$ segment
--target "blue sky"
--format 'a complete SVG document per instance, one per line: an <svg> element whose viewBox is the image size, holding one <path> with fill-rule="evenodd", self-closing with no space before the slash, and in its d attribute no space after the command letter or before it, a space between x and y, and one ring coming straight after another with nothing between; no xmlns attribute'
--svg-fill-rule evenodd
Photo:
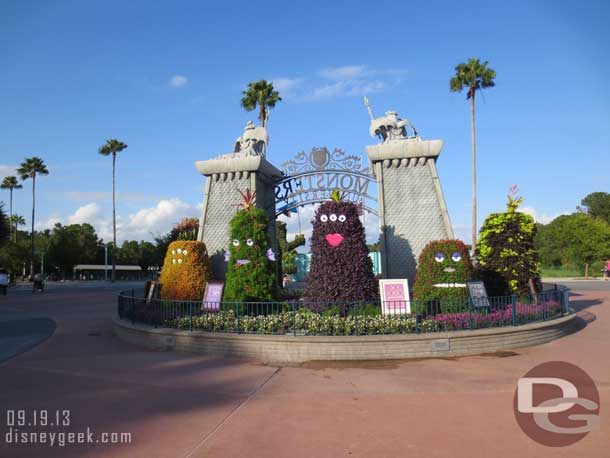
<svg viewBox="0 0 610 458"><path fill-rule="evenodd" d="M352 154L364 154L365 146L377 142L368 135L369 119L361 97L367 93L376 116L392 108L411 121L425 139L441 138L446 142L437 165L456 233L469 242L470 206L470 115L464 94L452 94L447 87L455 65L473 56L488 60L497 73L496 86L477 99L479 222L487 213L503 209L508 186L518 184L527 206L542 222L564 212L572 212L588 192L607 191L610 168L610 2L521 1L472 4L438 1L414 2L157 2L3 1L0 6L0 176L7 175L27 156L38 155L46 161L51 174L38 180L37 220L42 228L57 222L92 221L102 236L109 239L111 210L111 160L98 155L97 148L110 136L130 144L116 164L121 239L150 239L150 232L164 232L183 215L197 215L204 182L192 163L228 152L247 121L257 116L240 109L241 92L248 82L263 78L275 81L284 99L270 114L268 159L277 164L315 146L339 147ZM16 212L28 218L31 202L29 181L13 198Z"/></svg>

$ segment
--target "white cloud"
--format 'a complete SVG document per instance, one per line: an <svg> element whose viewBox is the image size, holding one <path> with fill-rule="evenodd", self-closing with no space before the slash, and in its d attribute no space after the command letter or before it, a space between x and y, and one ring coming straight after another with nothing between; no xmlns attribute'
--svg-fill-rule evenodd
<svg viewBox="0 0 610 458"><path fill-rule="evenodd" d="M160 200L155 207L142 209L135 213L130 215L124 229L127 238L131 237L136 234L143 235L148 235L152 232L155 233L168 231L172 225L176 223L182 218L186 216L192 216L197 214L197 210L186 203L177 198Z"/></svg>
<svg viewBox="0 0 610 458"><path fill-rule="evenodd" d="M303 84L305 78L277 78L272 80L273 88L278 91L282 97L290 96L293 92L296 89Z"/></svg>
<svg viewBox="0 0 610 458"><path fill-rule="evenodd" d="M148 208L143 208L129 215L125 218L117 214L117 243L127 240L152 240L154 235L166 233L184 217L198 216L200 212L197 208L190 205L177 198L161 199L155 206ZM98 236L106 241L111 241L113 237L111 210L106 210L93 201L78 208L66 218L60 218L56 214L36 224L37 230L52 229L56 223L69 224L79 224L88 223L94 227Z"/></svg>
<svg viewBox="0 0 610 458"><path fill-rule="evenodd" d="M545 213L539 213L535 208L528 206L523 206L518 209L522 212L532 216L536 222L543 224L547 224L549 223L559 216L569 214L569 212L560 212L553 215L549 215Z"/></svg>
<svg viewBox="0 0 610 458"><path fill-rule="evenodd" d="M66 192L58 193L65 199L73 201L112 201L112 192L75 191L73 192ZM116 196L117 201L148 201L158 199L158 196L139 193L119 192Z"/></svg>
<svg viewBox="0 0 610 458"><path fill-rule="evenodd" d="M340 81L332 84L328 84L320 86L314 88L310 96L311 99L317 99L331 97L344 93L347 83L348 82Z"/></svg>
<svg viewBox="0 0 610 458"><path fill-rule="evenodd" d="M349 66L332 67L323 69L319 72L320 76L327 79L338 80L342 80L359 78L364 76L367 71L368 67L365 65L353 65Z"/></svg>
<svg viewBox="0 0 610 458"><path fill-rule="evenodd" d="M366 65L348 65L342 66L325 68L310 76L286 77L272 79L275 89L279 91L281 96L300 101L312 101L341 96L359 96L382 91L397 85L402 81L406 71L402 69L391 69L387 68L373 69Z"/></svg>
<svg viewBox="0 0 610 458"><path fill-rule="evenodd" d="M188 80L185 76L181 75L173 75L168 82L168 85L173 88L179 88L184 86L187 84Z"/></svg>
<svg viewBox="0 0 610 458"><path fill-rule="evenodd" d="M91 224L99 219L102 213L102 209L95 203L91 203L86 205L79 207L73 214L69 216L68 220L68 224L80 224L87 223Z"/></svg>
<svg viewBox="0 0 610 458"><path fill-rule="evenodd" d="M366 234L366 239L368 244L372 244L379 241L379 217L371 213L365 211L365 215L361 216L361 220L365 228Z"/></svg>
<svg viewBox="0 0 610 458"><path fill-rule="evenodd" d="M309 98L314 100L316 99L327 98L337 96L359 96L382 91L387 87L385 82L378 80L369 80L363 79L361 80L351 80L339 81L335 83L319 86L314 88Z"/></svg>
<svg viewBox="0 0 610 458"><path fill-rule="evenodd" d="M13 175L18 177L18 175L16 171L17 167L18 166L12 165L4 165L0 164L0 179L3 179L4 177Z"/></svg>
<svg viewBox="0 0 610 458"><path fill-rule="evenodd" d="M58 223L62 222L58 216L54 215L49 217L46 219L35 223L35 230L39 231L43 231L47 229L52 229ZM31 229L31 221L26 220L26 225L21 227L28 231Z"/></svg>

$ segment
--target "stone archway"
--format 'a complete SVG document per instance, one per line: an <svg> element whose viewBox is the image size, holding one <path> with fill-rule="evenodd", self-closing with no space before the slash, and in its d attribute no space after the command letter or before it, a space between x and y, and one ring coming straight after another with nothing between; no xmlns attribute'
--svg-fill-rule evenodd
<svg viewBox="0 0 610 458"><path fill-rule="evenodd" d="M222 252L229 244L228 227L239 199L239 190L249 189L256 192L256 205L265 210L271 222L280 214L292 211L301 206L329 200L331 192L335 189L343 192L346 200L362 204L365 210L379 216L383 278L407 278L410 282L414 281L419 253L429 241L454 237L436 166L436 162L443 145L442 140L423 140L407 120L400 119L395 111L388 111L385 116L374 118L371 111L370 135L379 138L380 144L365 147L372 167L362 166L362 157L348 154L336 147L331 153L327 148L313 148L310 153L300 152L291 160L282 163L282 171L265 159L267 137L265 128L255 128L253 124L248 124L233 153L195 163L199 172L207 177L204 194L198 239L206 243L216 278L223 279L226 270ZM275 225L269 224L269 236L275 241ZM409 137L407 129L410 125L414 135ZM376 194L370 192L376 186Z"/></svg>

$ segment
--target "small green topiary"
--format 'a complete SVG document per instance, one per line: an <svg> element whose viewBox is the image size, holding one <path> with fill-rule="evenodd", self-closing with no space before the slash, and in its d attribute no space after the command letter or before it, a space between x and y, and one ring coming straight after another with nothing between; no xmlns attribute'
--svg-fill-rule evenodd
<svg viewBox="0 0 610 458"><path fill-rule="evenodd" d="M248 191L242 194L244 202L231 221L230 237L231 241L226 259L228 263L228 268L224 293L224 300L230 302L250 302L273 301L275 297L276 284L275 279L275 268L273 264L276 260L267 230L268 226L268 218L263 210L254 206L255 193Z"/></svg>
<svg viewBox="0 0 610 458"><path fill-rule="evenodd" d="M463 302L469 298L469 291L466 284L473 276L473 268L466 245L461 240L440 240L429 242L420 254L416 278L413 290L415 299L422 304L429 302L440 302L442 311L449 311L453 308L458 308Z"/></svg>

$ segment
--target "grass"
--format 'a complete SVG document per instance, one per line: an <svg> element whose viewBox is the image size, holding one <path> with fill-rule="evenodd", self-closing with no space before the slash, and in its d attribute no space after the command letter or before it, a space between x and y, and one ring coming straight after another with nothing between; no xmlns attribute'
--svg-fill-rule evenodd
<svg viewBox="0 0 610 458"><path fill-rule="evenodd" d="M568 268L543 268L541 269L543 278L571 278L584 277L584 269ZM602 272L589 268L589 277L598 277L602 276Z"/></svg>

